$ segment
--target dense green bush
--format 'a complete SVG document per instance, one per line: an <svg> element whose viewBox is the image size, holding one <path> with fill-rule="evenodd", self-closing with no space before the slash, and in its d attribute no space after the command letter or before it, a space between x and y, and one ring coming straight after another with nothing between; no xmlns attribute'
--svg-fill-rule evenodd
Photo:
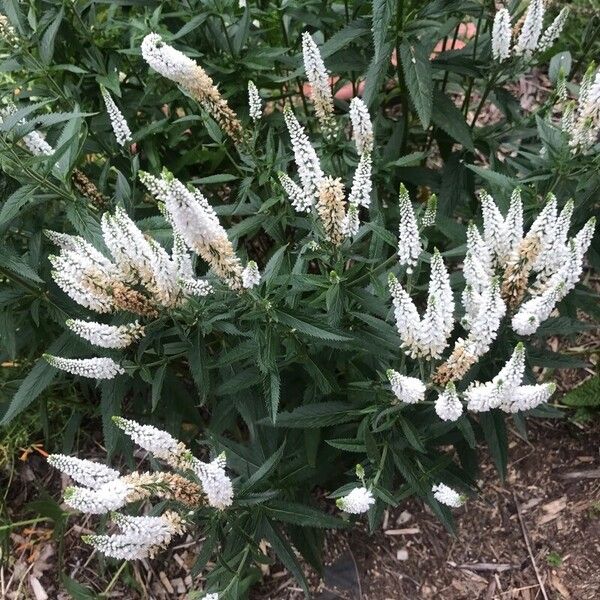
<svg viewBox="0 0 600 600"><path fill-rule="evenodd" d="M129 538L92 537L88 541L109 555L130 558L151 554L185 528L207 536L194 570L200 572L212 557L216 565L207 576L209 590L224 597L241 598L260 577L262 538L309 593L295 550L315 569L320 569L323 528L349 526L348 513L368 512L369 526L377 528L385 508L416 494L452 529L451 508L476 491L477 443L485 441L502 477L508 462L506 418L524 433L526 416L555 416L558 411L545 403L552 391L548 370L579 364L546 348L546 337L583 330L577 309L597 314L596 295L578 283L598 203L598 78L593 66L585 74L593 30L574 48L532 33L544 16L541 2L533 2L513 40L505 39L528 6L514 3L504 23L482 2L251 2L126 3L18 2L4 1L2 82L4 110L0 131L3 201L0 213L0 322L2 358L19 372L6 377L0 409L4 424L16 424L26 410L46 418L48 398L70 414L55 451L74 452L74 434L84 417L101 420L104 445L111 460L132 449L118 428L176 472L134 473L118 478L118 472L56 456L50 461L84 486L65 492L70 506L100 513L157 496L161 544L133 543L136 521L120 515L114 519ZM512 84L537 64L546 65L556 91L530 112L521 108ZM189 445L189 451L168 435L137 425L131 418L169 431ZM478 121L493 104L497 118ZM587 256L597 266L597 240ZM345 514L333 517L334 497ZM252 79L261 98L247 94ZM206 464L192 455L219 457ZM233 488L223 468L223 451ZM544 32L556 16L547 14Z"/></svg>

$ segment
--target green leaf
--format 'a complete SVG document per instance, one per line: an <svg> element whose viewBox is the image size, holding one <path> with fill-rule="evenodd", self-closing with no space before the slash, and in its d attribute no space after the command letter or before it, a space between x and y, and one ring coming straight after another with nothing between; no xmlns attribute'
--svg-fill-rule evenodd
<svg viewBox="0 0 600 600"><path fill-rule="evenodd" d="M353 438L345 439L339 438L341 439L336 439L326 440L327 444L333 447L347 452L362 453L366 453L366 445L359 440Z"/></svg>
<svg viewBox="0 0 600 600"><path fill-rule="evenodd" d="M0 211L0 225L9 222L17 216L25 205L35 199L34 193L37 188L37 185L30 184L32 185L25 185L19 188L8 197L4 203Z"/></svg>
<svg viewBox="0 0 600 600"><path fill-rule="evenodd" d="M470 129L467 124L462 113L448 96L442 92L437 90L434 94L433 108L431 117L434 124L445 132L452 138L461 144L471 152L475 152L475 149Z"/></svg>
<svg viewBox="0 0 600 600"><path fill-rule="evenodd" d="M568 406L577 407L600 407L600 375L596 375L588 379L565 395L562 400L562 403Z"/></svg>
<svg viewBox="0 0 600 600"><path fill-rule="evenodd" d="M370 29L368 26L368 22L363 19L358 19L349 23L328 39L321 47L321 54L324 59L344 48L352 42L362 37L370 34Z"/></svg>
<svg viewBox="0 0 600 600"><path fill-rule="evenodd" d="M395 1L391 0L373 0L372 5L372 27L374 50L374 59L379 60L385 53L385 43L394 12Z"/></svg>
<svg viewBox="0 0 600 600"><path fill-rule="evenodd" d="M424 130L428 128L431 120L433 97L433 77L427 49L422 43L410 43L405 41L400 46L400 58L403 70L405 82L414 105Z"/></svg>
<svg viewBox="0 0 600 600"><path fill-rule="evenodd" d="M387 166L400 166L398 167L414 166L419 165L421 161L427 157L427 153L419 151L418 152L414 152L407 155L403 156L396 160L387 164Z"/></svg>
<svg viewBox="0 0 600 600"><path fill-rule="evenodd" d="M323 340L337 341L341 342L352 341L352 338L341 335L316 326L310 323L308 323L281 311L273 311L279 322L289 326L304 334Z"/></svg>
<svg viewBox="0 0 600 600"><path fill-rule="evenodd" d="M277 423L272 425L279 427L294 428L318 428L346 422L354 420L357 415L346 402L334 401L304 405L297 408L290 412L279 413ZM263 419L261 423L271 424Z"/></svg>
<svg viewBox="0 0 600 600"><path fill-rule="evenodd" d="M61 582L70 597L74 600L96 600L100 598L94 591L74 580L64 574L61 574Z"/></svg>
<svg viewBox="0 0 600 600"><path fill-rule="evenodd" d="M494 185L507 189L514 189L519 184L516 180L503 174L493 171L488 168L485 168L470 164L467 164L466 167L478 175L483 179Z"/></svg>
<svg viewBox="0 0 600 600"><path fill-rule="evenodd" d="M495 465L503 482L506 474L508 455L508 442L506 428L503 414L497 410L479 414L479 421L483 431L486 442Z"/></svg>
<svg viewBox="0 0 600 600"><path fill-rule="evenodd" d="M0 425L6 424L28 407L53 381L58 372L55 368L51 367L45 359L39 359L35 365L21 383L17 391L12 398L10 403L0 423ZM68 333L63 333L48 349L48 354L65 356L77 352L80 346L76 343L74 344L72 336Z"/></svg>
<svg viewBox="0 0 600 600"><path fill-rule="evenodd" d="M550 81L554 84L557 82L559 73L561 69L566 77L570 74L572 63L572 57L570 51L564 51L554 55L550 61L549 66L548 73Z"/></svg>
<svg viewBox="0 0 600 600"><path fill-rule="evenodd" d="M113 379L104 381L100 384L101 394L101 399L100 406L103 430L104 444L106 448L107 455L110 459L116 450L119 438L119 430L113 422L112 417L121 415L121 405L129 389L130 383L130 379L125 376L120 376Z"/></svg>
<svg viewBox="0 0 600 600"><path fill-rule="evenodd" d="M290 544L280 531L267 519L263 518L260 523L260 528L262 533L273 549L277 557L286 568L294 577L304 592L306 598L310 598L310 595L307 582L303 572L303 568L298 561L294 550Z"/></svg>
<svg viewBox="0 0 600 600"><path fill-rule="evenodd" d="M425 448L419 437L419 433L411 422L407 419L399 415L398 419L400 423L402 431L404 435L410 446L420 452L426 452Z"/></svg>
<svg viewBox="0 0 600 600"><path fill-rule="evenodd" d="M367 106L371 107L378 96L379 92L389 68L390 64L390 59L394 45L392 41L387 41L383 47L379 56L374 55L367 71L365 81L365 89L363 99Z"/></svg>
<svg viewBox="0 0 600 600"><path fill-rule="evenodd" d="M284 442L276 452L263 463L260 468L256 470L240 488L239 493L240 496L250 491L254 488L261 482L269 476L279 463L282 457L286 445L284 440Z"/></svg>
<svg viewBox="0 0 600 600"><path fill-rule="evenodd" d="M160 400L166 372L168 364L166 363L160 366L156 371L152 379L151 408L152 412L154 412Z"/></svg>
<svg viewBox="0 0 600 600"><path fill-rule="evenodd" d="M61 6L60 10L57 14L44 33L41 40L39 50L40 57L45 64L50 64L54 53L54 47L55 41L59 28L64 16L64 10Z"/></svg>
<svg viewBox="0 0 600 600"><path fill-rule="evenodd" d="M0 243L0 267L10 271L20 278L24 278L37 283L44 283L43 281L26 261L12 250Z"/></svg>
<svg viewBox="0 0 600 600"><path fill-rule="evenodd" d="M346 522L337 517L332 516L304 504L279 500L274 500L263 507L265 514L275 520L302 526L310 527L333 528L344 528L348 526Z"/></svg>

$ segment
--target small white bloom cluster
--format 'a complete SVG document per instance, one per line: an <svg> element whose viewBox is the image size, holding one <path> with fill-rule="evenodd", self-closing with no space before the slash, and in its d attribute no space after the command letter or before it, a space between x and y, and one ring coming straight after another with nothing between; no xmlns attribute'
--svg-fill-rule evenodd
<svg viewBox="0 0 600 600"><path fill-rule="evenodd" d="M219 510L223 510L232 504L234 495L232 483L225 471L226 462L224 453L209 463L204 463L194 458L193 469L202 484L203 491L207 498L209 505Z"/></svg>
<svg viewBox="0 0 600 600"><path fill-rule="evenodd" d="M318 187L320 182L324 176L319 159L304 129L290 109L284 110L284 118L290 137L293 152L298 172L298 176L301 182L301 193L304 197L303 201L297 197L299 192L295 189L290 195L296 202L295 208L300 211L305 212L309 212L313 204L318 192Z"/></svg>
<svg viewBox="0 0 600 600"><path fill-rule="evenodd" d="M63 473L69 476L78 483L89 488L96 489L119 478L119 472L105 465L95 462L59 454L55 454L48 457L49 464L58 469Z"/></svg>
<svg viewBox="0 0 600 600"><path fill-rule="evenodd" d="M162 515L157 517L147 516L132 516L115 513L112 520L120 528L121 534L103 535L90 535L82 536L82 539L107 557L123 560L134 560L146 558L153 558L157 551L169 545L173 537L182 533L185 528L181 517L173 511L167 511Z"/></svg>
<svg viewBox="0 0 600 600"><path fill-rule="evenodd" d="M90 322L77 319L71 319L66 321L66 325L75 333L92 344L99 347L108 348L121 349L126 347L144 336L144 328L137 320L133 323L125 325L115 326L94 322Z"/></svg>
<svg viewBox="0 0 600 600"><path fill-rule="evenodd" d="M101 88L101 92L107 111L109 118L117 143L125 148L126 143L132 141L132 134L125 118L115 103L107 89L102 86Z"/></svg>
<svg viewBox="0 0 600 600"><path fill-rule="evenodd" d="M250 289L260 284L261 276L257 265L255 261L249 261L246 267L242 273L242 284L245 289Z"/></svg>
<svg viewBox="0 0 600 600"><path fill-rule="evenodd" d="M510 15L509 11L505 8L501 8L496 14L494 19L492 31L492 56L496 61L501 62L509 58L512 32L511 28Z"/></svg>
<svg viewBox="0 0 600 600"><path fill-rule="evenodd" d="M183 472L192 472L200 482L201 486L182 476L170 473L134 473L122 476L114 469L98 463L58 454L48 456L48 463L72 478L79 485L66 488L64 495L66 504L76 510L91 514L106 514L121 509L132 502L155 496L167 500L177 500L192 508L205 503L221 511L233 503L233 489L231 481L225 471L226 462L223 454L208 464L196 459L187 447L168 433L155 427L114 416L113 421L138 445L173 468ZM173 536L182 533L185 525L178 513L169 510L157 517L142 516L136 517L120 514L112 514L113 520L121 530L120 534L87 536L83 539L108 557L130 560L151 557L160 549L169 544Z"/></svg>
<svg viewBox="0 0 600 600"><path fill-rule="evenodd" d="M422 319L419 315L416 307L410 296L396 277L390 274L389 281L389 286L395 309L396 326L402 340L402 346L409 355L413 357L438 358L447 346L447 342L454 325L454 301L447 270L440 254L436 249L431 259L431 269L427 305Z"/></svg>
<svg viewBox="0 0 600 600"><path fill-rule="evenodd" d="M464 504L464 499L458 492L445 484L440 482L441 483L433 485L432 490L434 496L437 501L452 508L458 508Z"/></svg>
<svg viewBox="0 0 600 600"><path fill-rule="evenodd" d="M373 128L368 109L362 99L356 97L351 100L349 112L352 126L352 136L355 143L358 154L363 156L363 153L371 154L373 150L374 139L373 134Z"/></svg>
<svg viewBox="0 0 600 600"><path fill-rule="evenodd" d="M219 594L217 593L211 593L204 596L203 600L219 600ZM245 5L245 0L244 1L244 7Z"/></svg>
<svg viewBox="0 0 600 600"><path fill-rule="evenodd" d="M250 116L255 122L259 120L262 116L262 102L257 88L253 81L248 81L248 100L249 112Z"/></svg>
<svg viewBox="0 0 600 600"><path fill-rule="evenodd" d="M303 128L290 110L286 109L283 114L290 136L299 178L302 185L297 184L286 174L280 171L279 176L282 187L290 198L293 207L299 212L311 212L314 207L320 220L327 240L337 246L346 238L355 235L359 228L359 206L369 207L372 185L371 176L372 168L371 155L365 147L360 157L353 179L347 202L344 201L344 191L342 181L324 175L318 156Z"/></svg>
<svg viewBox="0 0 600 600"><path fill-rule="evenodd" d="M439 395L435 402L435 410L440 419L447 421L456 421L463 413L463 407L456 390L456 388L453 382L449 382L446 386L444 391Z"/></svg>
<svg viewBox="0 0 600 600"><path fill-rule="evenodd" d="M329 75L326 69L318 47L311 36L307 31L302 34L302 46L304 67L307 78L311 86L311 98L315 107L315 112L320 123L325 137L329 137L333 134L334 128L333 113L334 115L334 108Z"/></svg>
<svg viewBox="0 0 600 600"><path fill-rule="evenodd" d="M72 359L44 354L43 356L50 365L56 368L78 376L95 379L112 379L118 375L126 372L120 365L111 358L103 357L98 357L86 359Z"/></svg>
<svg viewBox="0 0 600 600"><path fill-rule="evenodd" d="M566 86L562 77L563 98L559 98L562 105L562 117L560 123L560 128L568 137L572 154L589 153L597 142L600 134L600 69L596 69L594 64L590 64L582 79L579 90L579 96L577 100L566 102Z"/></svg>
<svg viewBox="0 0 600 600"><path fill-rule="evenodd" d="M192 191L166 171L158 177L140 171L140 179L156 199L163 203L167 218L182 242L209 264L215 274L227 284L231 289L238 290L242 288L242 265L231 243L214 210L202 193L196 189Z"/></svg>
<svg viewBox="0 0 600 600"><path fill-rule="evenodd" d="M547 401L555 390L555 384L551 383L532 385L521 385L523 379L525 367L525 352L523 344L519 344L515 349L511 357L499 373L490 382L484 383L475 382L468 387L464 394L468 409L475 412L485 412L495 408L511 413L530 410Z"/></svg>
<svg viewBox="0 0 600 600"><path fill-rule="evenodd" d="M164 461L173 468L191 470L199 478L204 493L210 506L222 510L231 505L233 501L233 489L231 481L225 472L226 462L224 453L209 463L205 463L195 458L187 447L168 433L148 425L141 425L137 422L114 416L113 421L122 430L139 446L156 457Z"/></svg>
<svg viewBox="0 0 600 600"><path fill-rule="evenodd" d="M412 272L412 268L416 265L423 249L420 238L417 222L408 191L405 186L401 183L399 193L399 223L398 250L399 264L408 266L409 272Z"/></svg>
<svg viewBox="0 0 600 600"><path fill-rule="evenodd" d="M361 514L367 512L375 502L375 498L370 490L363 486L355 488L349 493L342 497L337 499L336 504L339 509L350 514Z"/></svg>
<svg viewBox="0 0 600 600"><path fill-rule="evenodd" d="M402 375L393 369L389 369L386 373L391 385L392 390L398 400L407 404L414 404L424 400L426 388L422 381L419 379Z"/></svg>
<svg viewBox="0 0 600 600"><path fill-rule="evenodd" d="M242 126L235 113L228 105L207 73L193 60L163 41L160 35L153 33L146 35L141 45L141 52L144 59L153 69L164 77L179 84L188 94L200 102L227 134L237 143L242 142L245 136Z"/></svg>
<svg viewBox="0 0 600 600"><path fill-rule="evenodd" d="M520 33L515 42L512 51L512 56L524 56L528 59L535 52L543 52L552 46L563 30L569 11L568 7L564 7L546 30L542 34L545 11L545 0L532 0L526 12ZM511 48L512 30L509 11L505 8L500 8L495 15L492 31L492 56L496 61L501 62L509 58L511 54Z"/></svg>
<svg viewBox="0 0 600 600"><path fill-rule="evenodd" d="M48 231L46 235L60 248L60 253L49 258L53 267L52 276L57 285L78 304L100 313L111 313L122 309L143 316L153 316L162 308L173 308L184 302L189 295L205 295L213 289L205 282L193 279L189 253L182 251L180 242L175 236L174 255L170 256L160 244L144 234L122 208L117 208L113 214L105 213L102 218L103 241L113 257L112 261L81 237ZM93 344L105 348L124 348L144 336L144 327L137 321L131 324L118 326L80 320L69 320L66 325L79 335ZM46 357L53 366L81 376L99 378L111 378L125 371L109 357L79 360L56 357Z"/></svg>

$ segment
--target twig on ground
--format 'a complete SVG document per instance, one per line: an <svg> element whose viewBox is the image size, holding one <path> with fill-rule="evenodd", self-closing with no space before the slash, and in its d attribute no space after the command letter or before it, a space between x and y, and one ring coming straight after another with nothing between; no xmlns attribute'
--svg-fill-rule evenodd
<svg viewBox="0 0 600 600"><path fill-rule="evenodd" d="M522 514L521 508L515 492L513 490L512 494L517 510L517 514L522 532L527 548L530 559L544 600L549 600L547 595L541 575L537 566L531 546Z"/></svg>

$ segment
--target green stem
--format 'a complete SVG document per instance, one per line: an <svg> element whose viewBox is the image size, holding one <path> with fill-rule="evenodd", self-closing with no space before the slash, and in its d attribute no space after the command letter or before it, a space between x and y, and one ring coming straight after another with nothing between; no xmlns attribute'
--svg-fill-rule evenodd
<svg viewBox="0 0 600 600"><path fill-rule="evenodd" d="M383 447L382 453L377 472L375 477L373 481L373 486L377 485L383 471L385 464L387 456L388 450L388 443L386 442Z"/></svg>

